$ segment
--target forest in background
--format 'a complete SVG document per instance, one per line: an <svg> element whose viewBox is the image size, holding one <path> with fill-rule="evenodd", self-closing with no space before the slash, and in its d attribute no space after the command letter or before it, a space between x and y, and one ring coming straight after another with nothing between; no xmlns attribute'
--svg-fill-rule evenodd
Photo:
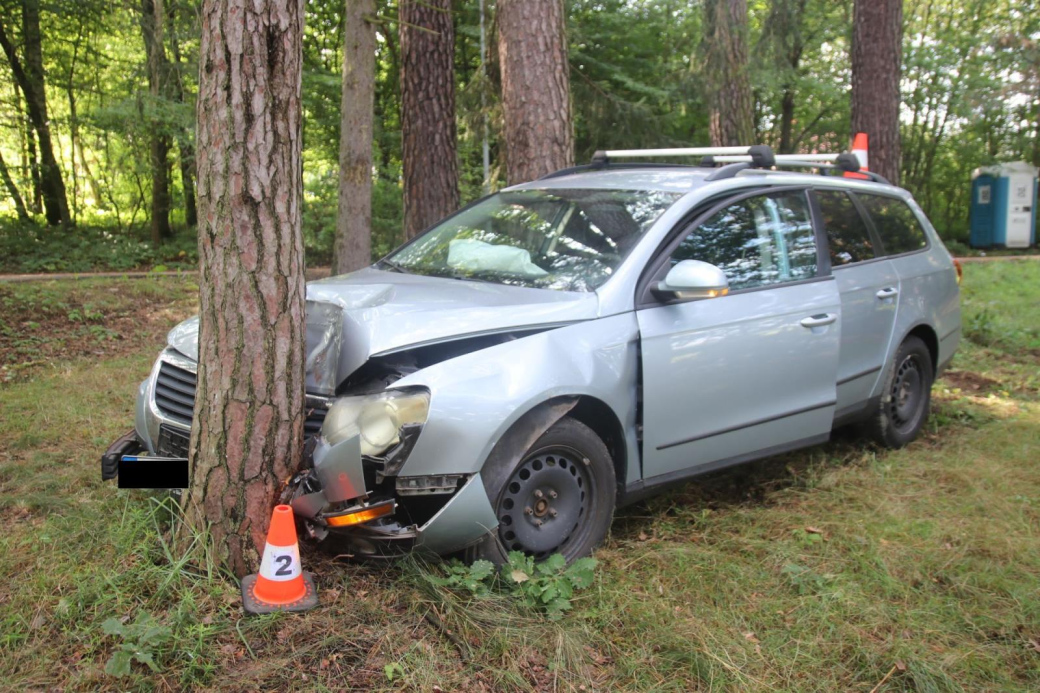
<svg viewBox="0 0 1040 693"><path fill-rule="evenodd" d="M195 105L198 76L198 3L191 0L0 0L0 165L0 271L45 271L195 266L193 182ZM948 243L967 241L970 171L998 161L1025 160L1040 166L1040 7L1012 0L907 0L904 5L901 99L901 185L911 190ZM703 50L705 3L688 0L567 0L565 4L575 160L584 163L595 149L708 145L707 81L712 75ZM847 150L850 138L850 52L853 0L748 0L748 71L753 101L754 138L782 152ZM345 0L306 0L304 46L304 238L309 266L328 263L336 229ZM454 0L452 11L459 198L463 204L506 184L495 2L486 0L487 68L482 67L479 0ZM397 4L375 1L376 55L373 144L372 255L378 258L403 241L401 50ZM153 223L157 183L169 190L169 226ZM44 199L56 184L64 186L67 208L60 224ZM491 177L485 182L481 148L487 122ZM48 161L39 123L45 123L53 158Z"/></svg>

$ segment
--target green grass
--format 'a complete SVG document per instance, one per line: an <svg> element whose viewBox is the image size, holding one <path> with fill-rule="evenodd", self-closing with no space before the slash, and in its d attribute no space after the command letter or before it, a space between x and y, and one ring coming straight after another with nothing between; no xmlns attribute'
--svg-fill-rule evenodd
<svg viewBox="0 0 1040 693"><path fill-rule="evenodd" d="M900 452L879 451L846 434L819 447L720 473L619 513L599 560L595 585L576 595L573 611L555 623L498 590L484 597L452 591L428 579L440 569L410 559L386 565L351 565L305 550L304 563L317 574L321 605L307 614L244 618L236 585L213 569L201 536L187 556L170 550L164 538L175 516L144 493L121 491L99 480L97 455L131 424L134 392L161 344L140 340L100 357L74 353L0 386L0 669L5 689L183 690L187 689L446 690L867 691L1025 691L1040 690L1040 433L1040 262L967 264L964 291L966 341L954 364L954 374L936 384L934 414L922 439ZM107 635L101 624L113 617L131 626L147 614L163 629L157 643L141 645L159 670L134 662L130 677L117 679L104 672L111 655L136 637ZM128 291L155 291L170 296L176 311L188 310L190 287L136 290L132 281L97 282L87 297L95 311L120 311ZM17 300L43 306L79 284L51 283L18 288Z"/></svg>

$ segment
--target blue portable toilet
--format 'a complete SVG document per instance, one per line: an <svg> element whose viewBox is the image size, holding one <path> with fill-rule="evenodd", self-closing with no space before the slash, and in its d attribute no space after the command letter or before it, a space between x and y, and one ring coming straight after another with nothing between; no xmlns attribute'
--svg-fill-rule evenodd
<svg viewBox="0 0 1040 693"><path fill-rule="evenodd" d="M1027 248L1036 242L1036 213L1038 168L1024 162L1012 162L977 169L973 172L971 211L970 245L975 248L987 248L995 246L1010 248Z"/></svg>

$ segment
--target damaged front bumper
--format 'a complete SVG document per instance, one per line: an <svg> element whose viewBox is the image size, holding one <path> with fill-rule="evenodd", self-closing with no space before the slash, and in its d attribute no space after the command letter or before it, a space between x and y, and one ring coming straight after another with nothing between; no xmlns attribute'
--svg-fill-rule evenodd
<svg viewBox="0 0 1040 693"><path fill-rule="evenodd" d="M283 499L289 503L312 539L322 541L332 537L344 540L352 554L368 556L394 554L416 548L439 554L451 553L469 546L499 524L478 473L402 477L383 476L381 467L362 455L360 437L356 435L333 445L318 436L312 455L312 467L294 476L287 485Z"/></svg>

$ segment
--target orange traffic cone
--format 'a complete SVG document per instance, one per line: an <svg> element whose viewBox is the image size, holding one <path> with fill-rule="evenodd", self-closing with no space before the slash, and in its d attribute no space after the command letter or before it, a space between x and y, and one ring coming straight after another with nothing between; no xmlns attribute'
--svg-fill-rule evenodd
<svg viewBox="0 0 1040 693"><path fill-rule="evenodd" d="M852 153L856 156L859 161L861 171L869 171L868 160L868 137L867 133L860 132L855 134L852 146ZM859 173L847 172L843 175L850 178L867 179L868 177Z"/></svg>
<svg viewBox="0 0 1040 693"><path fill-rule="evenodd" d="M260 567L259 573L246 576L241 585L245 612L260 614L282 611L301 611L310 609L317 605L317 596L312 574L302 571L292 508L288 505L277 505L274 510Z"/></svg>

